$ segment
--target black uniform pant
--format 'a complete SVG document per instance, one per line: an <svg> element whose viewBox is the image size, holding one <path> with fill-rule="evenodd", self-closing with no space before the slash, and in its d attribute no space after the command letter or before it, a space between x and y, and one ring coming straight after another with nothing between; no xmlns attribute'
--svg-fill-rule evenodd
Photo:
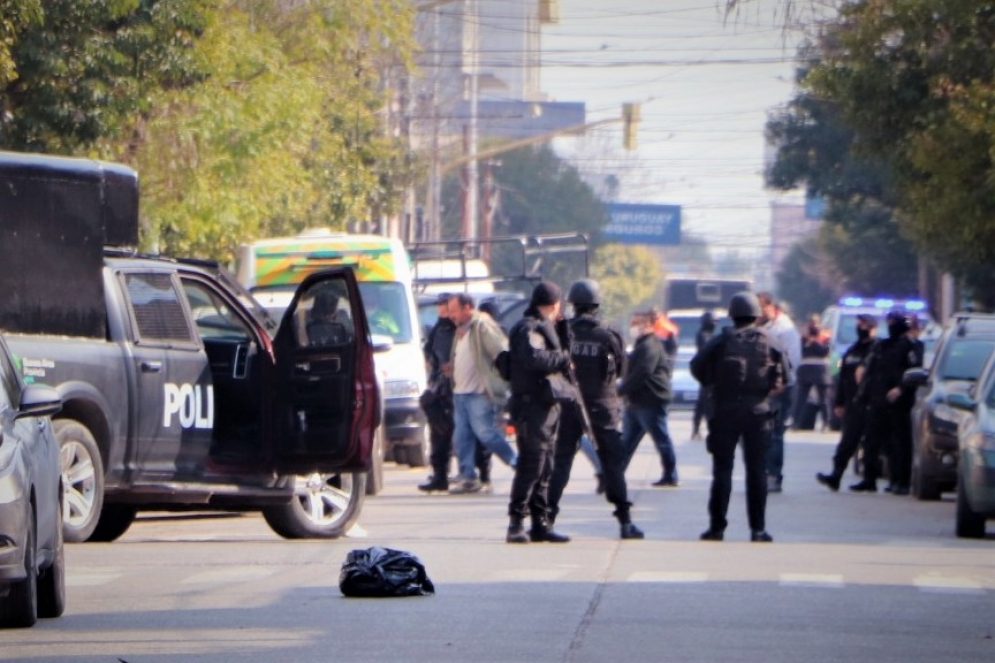
<svg viewBox="0 0 995 663"><path fill-rule="evenodd" d="M595 444L602 469L606 500L616 506L615 515L621 523L629 522L629 509L631 505L627 499L627 487L624 475L624 469L627 458L621 442L621 435L618 429L618 417L613 415L612 406L592 403L589 412L595 440L591 441ZM550 520L555 520L559 512L559 503L569 479L574 459L584 430L582 415L579 403L566 403L561 406L561 417L555 444L552 473L548 490L548 504Z"/></svg>
<svg viewBox="0 0 995 663"><path fill-rule="evenodd" d="M841 436L833 458L833 476L839 479L845 474L846 467L857 451L864 437L867 418L867 410L866 406L852 403L846 406L842 424Z"/></svg>
<svg viewBox="0 0 995 663"><path fill-rule="evenodd" d="M864 452L864 479L871 484L880 476L880 465L879 456L883 451L887 456L890 483L907 489L910 485L912 456L911 423L910 409L900 404L872 407L868 410Z"/></svg>
<svg viewBox="0 0 995 663"><path fill-rule="evenodd" d="M727 525L726 517L732 488L732 477L737 443L742 439L742 452L746 470L746 497L749 525L752 531L765 530L765 511L767 494L766 457L771 421L770 414L755 414L750 407L717 407L714 417L709 420L707 447L712 456L713 476L708 506L710 519L710 528L714 531L724 531Z"/></svg>
<svg viewBox="0 0 995 663"><path fill-rule="evenodd" d="M444 393L430 402L422 401L422 408L426 415L430 433L430 461L434 477L440 481L448 478L453 452L453 435L455 430L453 401L451 392ZM485 483L490 481L490 473L492 462L492 453L478 441L476 447L476 465L480 480Z"/></svg>
<svg viewBox="0 0 995 663"><path fill-rule="evenodd" d="M798 367L796 374L797 381L794 401L793 424L797 429L804 420L804 415L808 406L811 389L815 387L817 394L818 413L821 417L823 425L828 425L829 419L829 412L827 396L829 381L828 365L820 364L803 364Z"/></svg>
<svg viewBox="0 0 995 663"><path fill-rule="evenodd" d="M558 403L547 404L538 402L513 404L511 415L516 433L518 457L511 489L509 505L509 517L522 519L530 515L534 525L546 525L548 521L548 486L552 471L552 457L560 416L560 407Z"/></svg>

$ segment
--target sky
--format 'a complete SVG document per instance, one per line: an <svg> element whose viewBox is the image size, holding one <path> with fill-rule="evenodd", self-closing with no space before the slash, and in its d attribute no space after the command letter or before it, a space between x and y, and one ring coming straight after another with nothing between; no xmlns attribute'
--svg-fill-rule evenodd
<svg viewBox="0 0 995 663"><path fill-rule="evenodd" d="M786 199L784 194L764 189L764 125L769 111L791 100L795 68L792 60L799 34L782 30L781 0L752 0L739 15L726 20L715 0L559 0L560 23L542 27L542 89L552 101L585 101L588 122L620 116L623 102L640 102L642 115L636 151L627 152L621 149L621 124L592 130L585 139L557 139L555 148L585 170L600 169L623 178L619 202L681 204L683 232L703 236L716 251L735 250L748 254L769 245L770 199Z"/></svg>

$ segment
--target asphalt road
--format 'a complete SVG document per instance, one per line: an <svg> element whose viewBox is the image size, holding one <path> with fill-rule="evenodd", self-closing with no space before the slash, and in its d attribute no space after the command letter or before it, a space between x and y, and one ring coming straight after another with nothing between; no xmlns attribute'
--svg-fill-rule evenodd
<svg viewBox="0 0 995 663"><path fill-rule="evenodd" d="M953 537L953 496L933 504L903 497L828 492L813 480L814 472L828 469L836 435L811 432L789 432L784 493L769 497L768 522L775 544L749 544L740 467L737 471L726 542L707 544L696 539L705 526L710 463L702 443L689 441L688 413L672 414L682 485L675 489L652 488L660 467L651 442L645 439L628 473L636 522L648 533L645 541L620 541L609 505L595 494L592 468L579 456L556 529L575 537L568 545L503 543L511 470L496 468L494 494L469 496L421 495L415 488L427 472L390 466L385 494L368 500L360 526L350 537L335 541L284 541L272 533L258 515L144 515L121 540L110 544L76 544L68 547L68 610L61 619L41 621L34 629L0 632L0 660L98 662L412 661L557 661L794 662L847 661L955 662L995 661L995 534L977 542ZM435 596L392 599L347 599L338 591L338 573L348 551L375 545L411 551L423 561L436 587Z"/></svg>

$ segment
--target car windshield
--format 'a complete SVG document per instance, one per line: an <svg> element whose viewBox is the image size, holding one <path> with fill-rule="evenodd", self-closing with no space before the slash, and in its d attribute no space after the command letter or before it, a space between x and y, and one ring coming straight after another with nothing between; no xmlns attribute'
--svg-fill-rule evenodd
<svg viewBox="0 0 995 663"><path fill-rule="evenodd" d="M700 314L691 316L676 314L672 316L668 315L669 320L678 327L678 336L677 341L680 348L692 349L696 348L695 337L701 326L700 319ZM731 326L731 322L727 316L715 316L716 331L720 330L725 326Z"/></svg>
<svg viewBox="0 0 995 663"><path fill-rule="evenodd" d="M943 354L942 362L936 367L941 380L976 380L982 367L995 348L995 340L961 339L951 337Z"/></svg>
<svg viewBox="0 0 995 663"><path fill-rule="evenodd" d="M399 282L380 282L362 281L359 285L371 333L390 336L395 343L411 342L413 335L410 320L410 313L405 287Z"/></svg>

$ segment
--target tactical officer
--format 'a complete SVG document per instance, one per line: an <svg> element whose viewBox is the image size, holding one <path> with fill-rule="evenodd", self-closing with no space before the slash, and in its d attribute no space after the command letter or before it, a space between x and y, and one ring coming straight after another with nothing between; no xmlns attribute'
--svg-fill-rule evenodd
<svg viewBox="0 0 995 663"><path fill-rule="evenodd" d="M448 491L448 475L452 453L452 438L454 430L454 418L452 384L446 372L451 356L457 326L448 316L448 294L444 293L437 298L438 318L425 340L423 351L429 369L428 388L421 398L421 405L428 421L430 433L430 457L433 473L426 482L417 487L426 492L439 491Z"/></svg>
<svg viewBox="0 0 995 663"><path fill-rule="evenodd" d="M862 481L849 487L853 491L875 492L879 469L879 456L882 448L888 449L890 481L888 490L899 495L908 495L911 475L911 410L915 390L903 388L903 375L906 370L923 365L922 346L908 335L911 325L910 315L903 310L892 310L887 315L888 337L875 343L867 356L862 387L865 391L868 406L864 445L864 477Z"/></svg>
<svg viewBox="0 0 995 663"><path fill-rule="evenodd" d="M772 414L769 398L771 392L784 389L789 368L785 355L755 323L762 314L759 301L753 293L741 292L730 298L729 317L734 321L734 328L726 328L712 339L693 358L690 365L692 374L703 386L712 387L713 413L708 422L707 448L713 459L713 477L709 502L710 527L699 538L709 541L722 541L727 523L726 517L732 485L732 477L736 445L741 437L746 471L746 490L748 516L752 542L772 542L772 537L765 531L765 510L767 491L765 463Z"/></svg>
<svg viewBox="0 0 995 663"><path fill-rule="evenodd" d="M511 398L509 408L516 434L519 453L512 485L509 506L510 521L506 537L507 543L548 542L568 542L569 538L554 532L549 521L547 495L552 466L552 453L557 435L561 409L559 404L568 394L570 360L568 331L565 320L560 319L561 291L554 283L544 281L536 285L522 319L514 325L509 336ZM527 515L531 516L532 528L527 534L522 523Z"/></svg>
<svg viewBox="0 0 995 663"><path fill-rule="evenodd" d="M857 341L850 346L841 358L838 384L834 399L834 412L842 421L842 433L833 458L833 470L830 474L817 473L816 480L834 491L839 489L840 481L850 460L856 452L864 435L866 420L867 405L859 387L861 367L874 345L877 321L874 316L867 314L857 315L856 328Z"/></svg>
<svg viewBox="0 0 995 663"><path fill-rule="evenodd" d="M631 522L624 471L625 457L619 430L621 406L615 383L623 373L625 350L620 334L599 320L600 288L595 280L583 279L573 283L568 293L567 301L574 306L575 316L569 321L570 337L570 352L582 402L563 403L559 430L555 445L553 469L548 491L550 523L559 513L559 501L568 482L574 458L585 430L584 412L580 409L586 407L603 474L607 500L615 505L615 515L620 524L621 539L643 539L644 533Z"/></svg>

